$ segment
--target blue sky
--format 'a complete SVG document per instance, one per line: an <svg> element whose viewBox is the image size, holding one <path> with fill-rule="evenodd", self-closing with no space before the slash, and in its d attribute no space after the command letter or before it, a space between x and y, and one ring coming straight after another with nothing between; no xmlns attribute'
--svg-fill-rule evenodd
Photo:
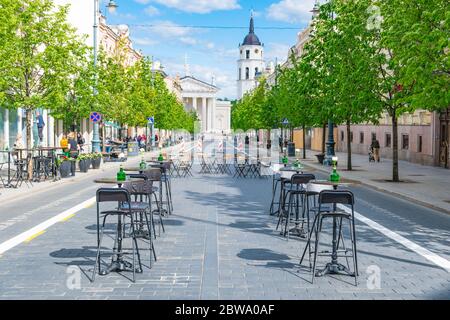
<svg viewBox="0 0 450 320"><path fill-rule="evenodd" d="M153 56L155 60L160 60L167 74L185 76L184 68L185 58L187 54L191 75L208 82L215 76L217 86L222 89L217 96L234 99L236 95L236 89L238 46L248 32L248 27L251 9L254 10L256 33L265 45L266 61L271 61L277 57L281 61L285 59L289 48L296 43L296 34L305 27L311 18L310 11L314 4L315 0L115 0L119 7L115 14L107 13L108 24L126 24L130 26L131 37L135 48L141 50L144 55ZM244 27L247 29L213 29L183 28L178 26L221 26ZM291 30L262 30L257 27L281 27L296 28Z"/></svg>

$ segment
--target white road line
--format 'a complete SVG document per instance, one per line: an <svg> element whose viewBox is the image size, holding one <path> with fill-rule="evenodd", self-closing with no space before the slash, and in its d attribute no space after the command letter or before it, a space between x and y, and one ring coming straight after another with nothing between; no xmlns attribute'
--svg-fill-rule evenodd
<svg viewBox="0 0 450 320"><path fill-rule="evenodd" d="M355 211L354 213L356 219L366 224L373 229L381 233L387 237L401 244L412 251L416 253L440 267L450 273L450 261L422 247L415 243L392 231L388 229L374 221L366 217ZM338 205L338 207L348 213L351 213L351 209L343 205Z"/></svg>
<svg viewBox="0 0 450 320"><path fill-rule="evenodd" d="M51 226L59 222L61 222L68 217L95 203L97 197L93 197L61 213L51 218L28 230L0 244L0 255L23 242L33 236L44 231Z"/></svg>

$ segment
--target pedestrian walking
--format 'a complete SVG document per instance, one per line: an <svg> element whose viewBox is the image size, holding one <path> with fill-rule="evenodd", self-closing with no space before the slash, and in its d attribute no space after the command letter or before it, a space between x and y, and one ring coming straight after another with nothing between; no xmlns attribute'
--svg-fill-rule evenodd
<svg viewBox="0 0 450 320"><path fill-rule="evenodd" d="M371 147L373 155L374 158L376 162L380 162L380 145L379 141L375 138L372 140Z"/></svg>
<svg viewBox="0 0 450 320"><path fill-rule="evenodd" d="M39 142L42 143L43 139L43 130L45 126L45 123L43 117L38 110L36 113L36 119L38 131Z"/></svg>

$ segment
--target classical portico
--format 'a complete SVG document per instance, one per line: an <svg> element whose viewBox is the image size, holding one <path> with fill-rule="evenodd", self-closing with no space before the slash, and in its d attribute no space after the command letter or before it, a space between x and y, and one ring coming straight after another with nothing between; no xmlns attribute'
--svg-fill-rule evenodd
<svg viewBox="0 0 450 320"><path fill-rule="evenodd" d="M216 86L207 83L190 76L186 76L180 80L182 89L182 98L186 109L196 111L201 123L201 130L203 133L208 132L214 132L215 128L215 121L216 117L215 113L216 107L216 95L219 90Z"/></svg>

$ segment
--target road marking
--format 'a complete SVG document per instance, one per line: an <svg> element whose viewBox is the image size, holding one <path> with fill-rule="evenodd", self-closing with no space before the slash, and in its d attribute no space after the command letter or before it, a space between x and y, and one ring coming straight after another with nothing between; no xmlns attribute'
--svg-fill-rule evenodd
<svg viewBox="0 0 450 320"><path fill-rule="evenodd" d="M450 273L450 261L424 248L400 235L392 231L372 220L366 217L355 211L354 213L356 219L366 224L373 229L381 233L387 237L401 244L412 251L416 253L440 267ZM338 205L338 207L348 213L351 213L351 209L343 205Z"/></svg>
<svg viewBox="0 0 450 320"><path fill-rule="evenodd" d="M80 211L89 205L93 205L96 201L96 197L93 197L51 218L28 230L0 244L0 255L14 247L24 242L39 233L44 231L56 223L61 222L68 217Z"/></svg>
<svg viewBox="0 0 450 320"><path fill-rule="evenodd" d="M75 216L75 214L72 214L68 216L61 220L60 222L65 222L69 220Z"/></svg>
<svg viewBox="0 0 450 320"><path fill-rule="evenodd" d="M34 239L43 234L47 231L43 230L39 232L38 232L35 234L31 236L24 240L24 242L30 242Z"/></svg>

